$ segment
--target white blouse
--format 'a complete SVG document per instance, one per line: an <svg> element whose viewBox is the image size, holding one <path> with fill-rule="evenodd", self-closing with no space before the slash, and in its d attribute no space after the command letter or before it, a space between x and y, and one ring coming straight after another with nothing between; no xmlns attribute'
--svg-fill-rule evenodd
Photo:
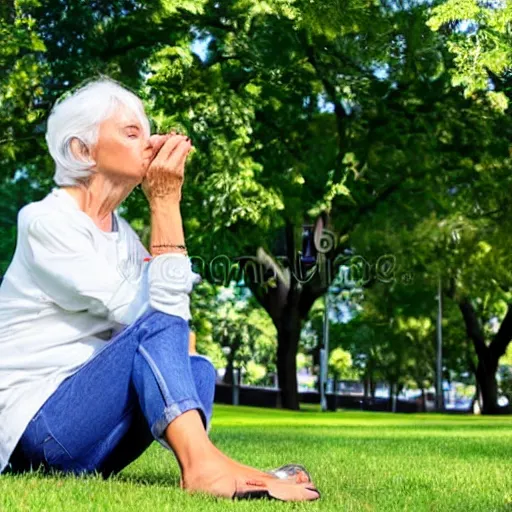
<svg viewBox="0 0 512 512"><path fill-rule="evenodd" d="M149 307L190 320L189 295L199 276L192 271L190 259L182 254L164 254L152 259L129 224L115 213L118 232L105 232L99 229L88 215L81 211L75 199L63 189L55 189L42 200L27 205L18 213L18 233L15 253L0 288L0 473L6 466L11 454L31 419L64 379L74 373L103 347L108 339L138 318Z"/></svg>

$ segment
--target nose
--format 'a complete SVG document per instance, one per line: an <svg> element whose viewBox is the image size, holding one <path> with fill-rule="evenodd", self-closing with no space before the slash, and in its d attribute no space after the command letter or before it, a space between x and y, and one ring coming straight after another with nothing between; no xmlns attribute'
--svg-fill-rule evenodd
<svg viewBox="0 0 512 512"><path fill-rule="evenodd" d="M144 142L143 147L143 153L149 155L151 155L153 151L153 147L154 147L152 142L149 138Z"/></svg>

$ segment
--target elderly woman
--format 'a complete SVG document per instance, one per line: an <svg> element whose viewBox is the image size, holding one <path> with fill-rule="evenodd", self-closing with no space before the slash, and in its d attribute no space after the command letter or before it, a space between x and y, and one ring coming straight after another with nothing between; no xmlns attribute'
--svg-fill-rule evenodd
<svg viewBox="0 0 512 512"><path fill-rule="evenodd" d="M208 438L216 374L209 359L189 352L189 295L198 277L192 271L185 244L180 207L185 162L192 147L190 139L177 133L150 136L149 124L141 100L112 80L103 79L87 84L56 104L49 118L46 139L56 166L54 178L57 186L43 200L26 205L19 213L16 251L0 290L0 470L22 471L40 467L74 473L98 472L105 476L116 473L142 454L154 439L176 456L181 472L181 487L190 492L199 491L222 497L268 497L288 501L314 500L320 498L306 471L293 464L267 473L242 465L219 451ZM128 223L115 210L139 183L149 202L151 217L151 245L148 253Z"/></svg>

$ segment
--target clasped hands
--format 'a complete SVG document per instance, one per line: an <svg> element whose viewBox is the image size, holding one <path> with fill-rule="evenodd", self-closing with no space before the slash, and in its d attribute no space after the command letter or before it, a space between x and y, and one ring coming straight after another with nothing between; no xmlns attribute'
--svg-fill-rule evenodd
<svg viewBox="0 0 512 512"><path fill-rule="evenodd" d="M160 135L151 135L150 140L152 148L152 153L146 174L142 182L142 188L150 204L155 201L162 200L166 202L180 202L181 198L181 191L184 179L184 169L187 157L193 147L190 139L184 135L178 134L173 130L170 134Z"/></svg>

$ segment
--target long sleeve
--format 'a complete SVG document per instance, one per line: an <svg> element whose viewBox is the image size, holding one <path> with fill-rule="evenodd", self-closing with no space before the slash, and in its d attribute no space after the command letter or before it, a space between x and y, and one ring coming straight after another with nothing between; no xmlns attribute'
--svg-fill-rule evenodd
<svg viewBox="0 0 512 512"><path fill-rule="evenodd" d="M186 255L175 253L158 255L152 261L149 267L148 277L149 295L149 305L153 308L166 313L181 317L188 321L190 318L190 294L194 285L201 280L200 276L192 271L190 259Z"/></svg>
<svg viewBox="0 0 512 512"><path fill-rule="evenodd" d="M118 244L125 252L118 249L116 257L108 258L95 249L93 236L87 225L76 221L76 217L66 218L60 214L47 214L32 220L27 227L27 237L31 261L32 277L50 299L63 309L70 311L81 311L88 310L91 314L104 317L121 324L130 324L149 306L171 314L178 314L188 320L190 316L189 307L189 294L196 276L191 270L188 257L177 258L173 255L161 255L149 263L143 261L145 252L140 241L136 240L141 249L135 252L126 244ZM135 255L141 261L132 261Z"/></svg>

